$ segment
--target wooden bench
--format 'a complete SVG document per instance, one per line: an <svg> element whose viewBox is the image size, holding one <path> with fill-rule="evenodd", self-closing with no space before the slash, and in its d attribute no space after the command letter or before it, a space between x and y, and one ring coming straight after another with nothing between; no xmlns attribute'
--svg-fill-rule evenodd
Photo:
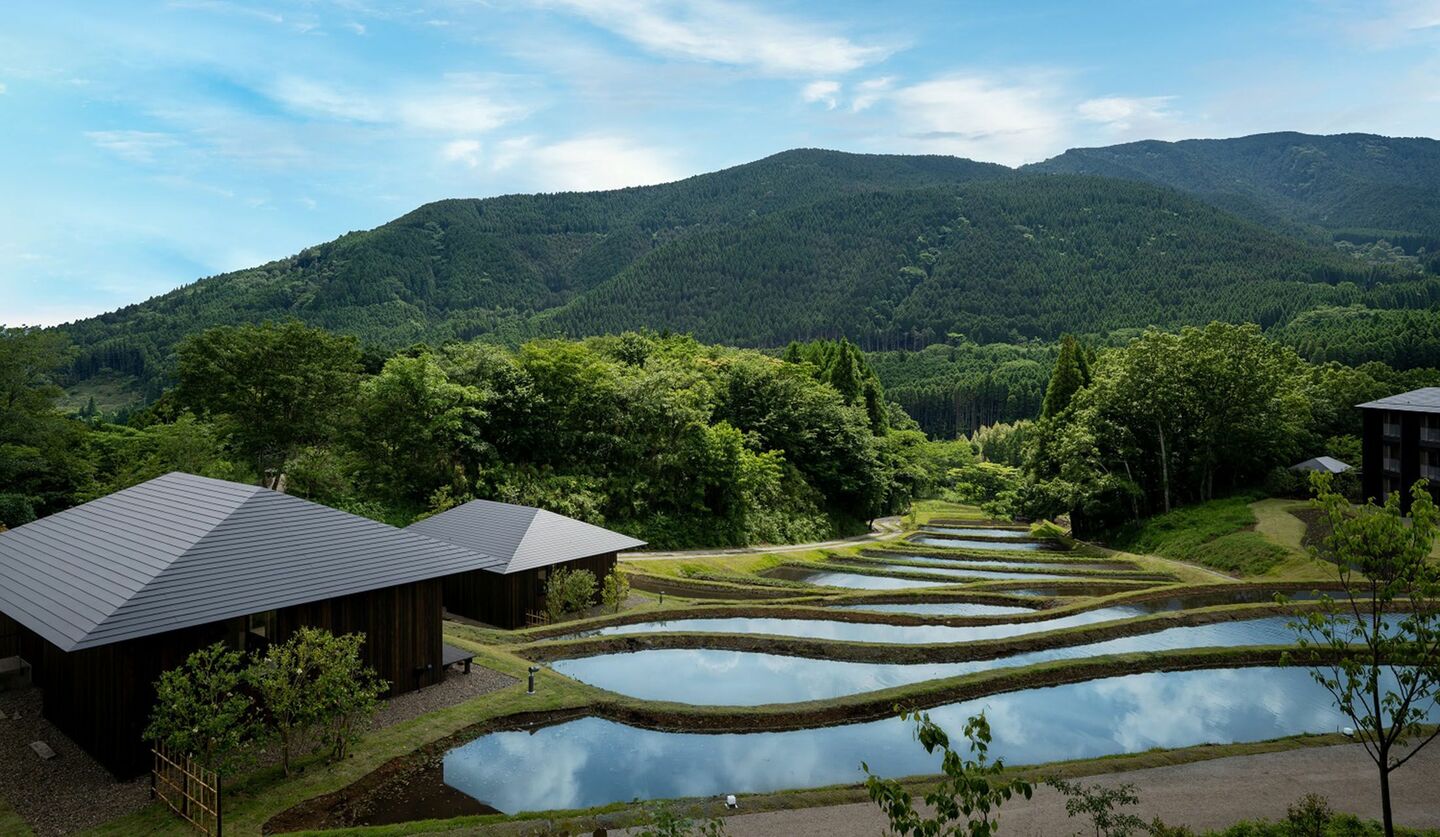
<svg viewBox="0 0 1440 837"><path fill-rule="evenodd" d="M442 664L446 669L457 663L463 663L463 672L469 675L475 653L445 643L442 647Z"/></svg>

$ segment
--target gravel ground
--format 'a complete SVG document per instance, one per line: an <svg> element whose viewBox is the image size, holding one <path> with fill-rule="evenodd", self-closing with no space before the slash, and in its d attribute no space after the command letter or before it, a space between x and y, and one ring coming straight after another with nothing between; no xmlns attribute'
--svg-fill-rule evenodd
<svg viewBox="0 0 1440 837"><path fill-rule="evenodd" d="M1287 806L1306 793L1316 792L1328 797L1333 809L1372 819L1381 818L1375 767L1359 745L1306 748L1260 755L1234 757L1081 779L1082 783L1135 784L1141 803L1137 812L1148 821L1157 815L1172 825L1185 825L1198 830L1223 828L1243 819L1283 819ZM875 806L868 803L731 816L725 820L730 837L765 837L782 834L792 837L877 837L885 832L885 821ZM1435 798L1440 782L1440 746L1432 745L1392 776L1392 800L1397 824L1417 828L1440 828L1440 807ZM1084 824L1065 818L1063 799L1049 787L1041 787L1031 800L1013 800L1002 807L1002 833L1008 837L1044 837L1074 833Z"/></svg>
<svg viewBox="0 0 1440 837"><path fill-rule="evenodd" d="M0 794L39 835L61 834L93 826L143 806L148 802L149 780L145 777L127 782L118 782L100 765L41 717L41 692L34 688L0 693L0 710L8 717L0 722ZM39 740L47 742L57 754L53 760L42 760L30 748L30 743ZM13 719L17 710L21 716L19 720Z"/></svg>
<svg viewBox="0 0 1440 837"><path fill-rule="evenodd" d="M7 717L0 721L0 795L41 835L59 835L92 827L138 809L149 803L149 776L121 783L41 716L41 690L29 689L16 692L0 692L0 709ZM442 683L388 700L376 715L372 729L391 726L513 684L516 679L475 664L468 675L453 669ZM28 745L43 739L58 755L48 762L39 758ZM271 760L261 755L260 763Z"/></svg>

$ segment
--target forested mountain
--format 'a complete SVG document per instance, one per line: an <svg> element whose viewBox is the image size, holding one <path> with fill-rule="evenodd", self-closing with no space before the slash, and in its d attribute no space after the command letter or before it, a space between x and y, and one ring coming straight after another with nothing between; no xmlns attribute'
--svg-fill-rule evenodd
<svg viewBox="0 0 1440 837"><path fill-rule="evenodd" d="M1073 149L1047 161L1027 166L1026 170L1051 173L1088 174L1142 181L1173 187L1254 220L1283 229L1315 227L1340 240L1368 241L1381 236L1413 253L1423 246L1432 254L1440 247L1440 141L1424 138L1392 138L1368 134L1321 136L1282 132L1227 139L1202 139L1174 142L1144 141L1100 148Z"/></svg>
<svg viewBox="0 0 1440 837"><path fill-rule="evenodd" d="M706 341L777 348L791 341L845 337L869 352L1051 340L1066 332L1102 335L1116 330L1226 320L1283 328L1284 339L1310 358L1380 359L1404 368L1426 362L1440 347L1426 316L1440 301L1440 259L1418 249L1440 215L1435 142L1284 134L1231 140L1136 144L1070 152L1025 172L951 157L863 155L803 149L669 184L601 192L447 200L427 205L373 230L352 233L274 263L201 280L135 306L61 327L80 350L66 379L80 403L99 392L101 409L156 396L174 373L174 347L181 338L212 326L294 318L358 337L375 358L412 343L480 338L510 344L545 335L579 337L638 329L687 331ZM917 379L881 378L907 406L934 416L925 426L956 430L1024 412L1036 397L1037 370L971 366ZM1345 332L1355 322L1370 330L1398 326L1406 336L1363 350ZM1342 242L1292 234L1325 223ZM1375 243L1374 227L1389 229L1397 246Z"/></svg>

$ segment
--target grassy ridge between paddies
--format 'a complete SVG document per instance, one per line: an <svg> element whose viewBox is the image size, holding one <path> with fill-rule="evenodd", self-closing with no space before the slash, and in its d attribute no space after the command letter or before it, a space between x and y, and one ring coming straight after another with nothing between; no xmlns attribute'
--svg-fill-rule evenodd
<svg viewBox="0 0 1440 837"><path fill-rule="evenodd" d="M1111 542L1117 549L1132 552L1150 553L1174 560L1190 562L1243 577L1290 578L1322 578L1326 572L1299 548L1294 527L1279 515L1290 516L1284 507L1274 504L1260 506L1265 522L1263 528L1252 496L1241 495L1177 509L1128 526L1118 532Z"/></svg>

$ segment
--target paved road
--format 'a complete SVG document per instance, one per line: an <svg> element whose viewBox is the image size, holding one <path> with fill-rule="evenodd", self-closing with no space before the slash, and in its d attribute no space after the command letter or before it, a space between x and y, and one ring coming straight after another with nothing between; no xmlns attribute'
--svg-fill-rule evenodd
<svg viewBox="0 0 1440 837"><path fill-rule="evenodd" d="M874 521L872 531L864 535L844 539L805 544L770 546L765 545L721 550L695 550L660 552L622 552L619 557L624 560L634 561L691 558L706 558L758 554L771 554L808 551L818 549L837 548L898 538L903 534L900 517L885 517Z"/></svg>
<svg viewBox="0 0 1440 837"><path fill-rule="evenodd" d="M1086 778L1083 783L1136 784L1141 803L1138 813L1147 820L1159 815L1170 825L1185 825L1195 829L1219 829L1243 819L1283 819L1287 806L1306 793L1315 792L1327 796L1333 809L1375 819L1381 817L1375 768L1359 745L1303 748L1279 753L1235 757ZM885 821L871 804L848 804L831 807L730 816L725 823L731 837L765 837L782 834L792 837L842 837L848 835L875 837L884 833ZM1440 787L1440 745L1431 745L1392 777L1392 797L1397 824L1414 828L1440 828L1440 809L1435 790ZM1012 801L1003 807L1001 834L1007 837L1050 837L1077 832L1082 823L1065 819L1063 799L1047 787L1038 789L1033 799Z"/></svg>

